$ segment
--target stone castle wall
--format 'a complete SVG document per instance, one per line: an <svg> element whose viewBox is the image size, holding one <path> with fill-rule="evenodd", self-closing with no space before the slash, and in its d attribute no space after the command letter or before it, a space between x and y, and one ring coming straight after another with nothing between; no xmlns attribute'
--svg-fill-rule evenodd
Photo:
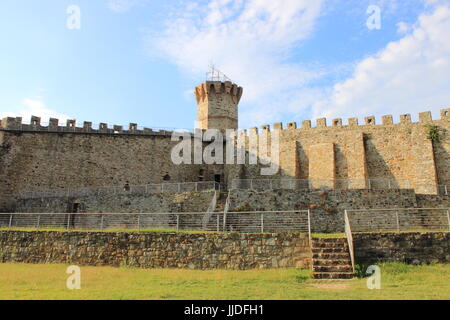
<svg viewBox="0 0 450 320"><path fill-rule="evenodd" d="M141 194L116 194L94 195L74 198L60 197L45 197L39 198L19 199L16 206L12 212L31 213L68 213L73 212L75 204L79 213L159 213L182 212L207 212L209 206L216 191L205 191L203 192L169 193Z"/></svg>
<svg viewBox="0 0 450 320"><path fill-rule="evenodd" d="M230 193L230 212L237 211L246 211L309 210L311 211L311 228L313 233L344 232L344 211L354 209L387 208L408 208L417 207L414 190L345 190L328 192L324 191L312 192L304 192L296 190L267 190L263 191L249 190L232 190Z"/></svg>
<svg viewBox="0 0 450 320"><path fill-rule="evenodd" d="M27 231L0 231L0 263L29 263L38 264L59 263L96 266L130 266L144 268L184 268L205 270L210 269L228 269L309 268L311 264L311 250L307 234L249 234L227 233L188 234L180 233L127 233L81 232ZM450 263L450 233L387 233L381 234L364 233L353 235L356 264L371 264L385 262L400 262L409 264Z"/></svg>
<svg viewBox="0 0 450 320"><path fill-rule="evenodd" d="M450 263L450 233L395 233L373 234L353 234L355 253L355 259L356 263L370 264L384 262L397 262L411 264Z"/></svg>
<svg viewBox="0 0 450 320"><path fill-rule="evenodd" d="M343 125L342 119L336 119L332 121L332 125L328 127L326 119L318 119L316 127L311 127L311 121L304 121L299 129L296 123L289 123L285 129L281 123L275 124L272 129L267 125L263 126L261 131L255 128L239 133L245 135L260 134L266 131L280 131L280 164L281 168L278 177L286 177L299 179L328 179L338 188L340 183L346 183L350 189L367 189L367 179L377 180L372 187L382 188L384 183L383 179L398 181L398 186L402 188L414 188L417 193L432 194L437 194L437 185L450 185L450 141L449 137L450 121L450 109L441 110L441 120L432 120L430 111L419 114L419 122L412 122L409 114L400 116L400 123L394 123L392 116L384 116L381 125L376 124L376 117L367 117L364 125L358 125L358 120L354 118L348 120L348 125ZM242 176L249 178L272 178L259 175L259 166L251 165L246 165ZM426 125L438 125L440 132L440 141L431 141L428 137ZM356 179L353 183L347 179Z"/></svg>
<svg viewBox="0 0 450 320"><path fill-rule="evenodd" d="M216 234L150 233L104 233L82 232L36 232L14 231L0 231L0 262L33 263L67 263L81 265L106 266L116 266L125 265L144 268L174 268L207 269L242 269L291 268L308 268L311 260L311 253L307 234Z"/></svg>
<svg viewBox="0 0 450 320"><path fill-rule="evenodd" d="M103 123L98 129L92 129L91 123L85 122L82 128L77 128L75 122L68 121L67 126L58 126L57 119L52 119L47 127L41 126L39 118L33 117L30 125L24 125L16 118L3 119L0 128L0 208L11 207L21 190L61 189L100 186L142 185L151 183L174 182L213 181L216 174L221 174L223 182L241 178L274 178L321 179L330 180L326 186L340 188L342 183L349 189L368 189L367 179L372 179L372 188L387 188L385 180L397 181L397 188L413 188L419 194L438 194L438 185L450 185L450 143L448 137L450 126L450 108L441 112L441 119L432 121L430 113L420 113L420 122L413 123L409 115L401 116L401 123L394 124L391 116L383 116L383 125L376 125L375 117L367 117L365 125L358 125L356 119L349 119L349 125L342 125L342 119L334 119L330 128L324 119L317 120L317 127L311 129L311 121L305 121L300 129L292 122L284 130L281 124L276 124L273 129L281 132L280 161L281 169L277 176L260 176L261 165L175 165L171 158L171 151L176 142L171 141L170 133L139 129L132 123L128 131L117 125L112 129ZM428 139L425 128L427 124L437 125L441 131L441 140L433 142ZM264 126L263 130L271 131L269 126ZM257 128L250 131L256 133Z"/></svg>
<svg viewBox="0 0 450 320"><path fill-rule="evenodd" d="M28 190L33 191L73 189L84 187L109 186L140 185L179 182L188 182L199 181L201 175L203 181L214 181L214 173L222 174L222 165L175 165L171 158L171 151L176 142L171 141L171 136L149 135L78 133L70 133L15 131L0 131L0 210L14 206L14 202L18 197L20 191Z"/></svg>

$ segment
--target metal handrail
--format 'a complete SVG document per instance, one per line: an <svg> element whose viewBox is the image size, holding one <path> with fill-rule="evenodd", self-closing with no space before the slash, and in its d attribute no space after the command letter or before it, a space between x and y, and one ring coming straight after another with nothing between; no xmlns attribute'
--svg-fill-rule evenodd
<svg viewBox="0 0 450 320"><path fill-rule="evenodd" d="M217 193L215 192L214 191L212 199L206 213L203 218L203 227L205 228L213 213L215 212L217 204Z"/></svg>
<svg viewBox="0 0 450 320"><path fill-rule="evenodd" d="M158 184L138 185L125 185L121 187L117 186L109 186L89 187L74 189L51 190L43 191L21 191L21 199L45 198L54 197L80 197L94 195L121 194L138 194L142 193L146 194L169 193L191 192L219 190L221 189L220 183L213 181L205 181L203 182L191 182L169 183ZM185 187L187 186L193 186L188 191ZM206 186L204 189L199 186Z"/></svg>
<svg viewBox="0 0 450 320"><path fill-rule="evenodd" d="M392 189L396 190L403 189L411 189L412 187L410 181L406 179L372 178L374 179L298 179L282 178L280 179L234 179L231 184L231 189L257 189L258 187L271 190L276 189L277 184L282 189L307 190L319 190L323 189L340 190L362 189L363 190L379 190ZM362 186L358 188L357 186Z"/></svg>
<svg viewBox="0 0 450 320"><path fill-rule="evenodd" d="M306 217L301 214L307 211L303 211L239 212L226 213L230 216L230 221L225 220L225 212L215 212L211 213L212 220L205 224L203 219L206 212L178 212L166 213L162 212L152 213L46 213L0 213L0 228L8 228L57 229L92 230L118 229L122 230L160 230L165 229L169 230L204 231L212 232L229 231L243 233L276 232L308 232ZM264 221L264 225L259 226L261 216ZM223 222L223 228L220 227Z"/></svg>
<svg viewBox="0 0 450 320"><path fill-rule="evenodd" d="M355 265L354 250L352 233L351 228L349 221L347 210L346 209L344 213L345 229L345 233L347 240L349 248L350 255L353 272L355 272Z"/></svg>

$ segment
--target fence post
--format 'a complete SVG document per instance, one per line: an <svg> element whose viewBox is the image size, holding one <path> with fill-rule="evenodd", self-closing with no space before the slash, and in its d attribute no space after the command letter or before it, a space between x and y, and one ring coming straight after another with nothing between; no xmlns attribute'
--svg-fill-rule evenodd
<svg viewBox="0 0 450 320"><path fill-rule="evenodd" d="M67 225L66 226L66 230L69 230L70 222L70 214L68 214Z"/></svg>
<svg viewBox="0 0 450 320"><path fill-rule="evenodd" d="M36 228L39 229L40 225L40 215L38 215L37 226Z"/></svg>
<svg viewBox="0 0 450 320"><path fill-rule="evenodd" d="M309 241L309 245L312 246L312 242L311 227L310 211L308 208L308 227Z"/></svg>
<svg viewBox="0 0 450 320"><path fill-rule="evenodd" d="M104 215L101 215L101 229L103 232L104 226Z"/></svg>
<svg viewBox="0 0 450 320"><path fill-rule="evenodd" d="M262 212L261 217L261 233L264 233L264 215Z"/></svg>
<svg viewBox="0 0 450 320"><path fill-rule="evenodd" d="M449 231L450 229L450 209L448 210L447 211L447 215L449 226Z"/></svg>
<svg viewBox="0 0 450 320"><path fill-rule="evenodd" d="M177 214L176 217L176 230L178 233L179 229L179 214Z"/></svg>
<svg viewBox="0 0 450 320"><path fill-rule="evenodd" d="M218 212L217 215L217 232L220 232L220 216Z"/></svg>
<svg viewBox="0 0 450 320"><path fill-rule="evenodd" d="M400 232L400 228L399 221L398 211L396 211L396 216L397 230L398 234Z"/></svg>
<svg viewBox="0 0 450 320"><path fill-rule="evenodd" d="M448 195L448 190L447 185L444 185L445 195Z"/></svg>
<svg viewBox="0 0 450 320"><path fill-rule="evenodd" d="M224 213L223 218L223 232L226 232L226 225L227 213Z"/></svg>
<svg viewBox="0 0 450 320"><path fill-rule="evenodd" d="M181 185L182 184L178 183L178 193L180 193L181 189Z"/></svg>
<svg viewBox="0 0 450 320"><path fill-rule="evenodd" d="M140 215L138 215L137 224L138 228L138 232L140 232Z"/></svg>
<svg viewBox="0 0 450 320"><path fill-rule="evenodd" d="M9 225L9 230L12 226L12 220L13 216L14 215L10 214Z"/></svg>

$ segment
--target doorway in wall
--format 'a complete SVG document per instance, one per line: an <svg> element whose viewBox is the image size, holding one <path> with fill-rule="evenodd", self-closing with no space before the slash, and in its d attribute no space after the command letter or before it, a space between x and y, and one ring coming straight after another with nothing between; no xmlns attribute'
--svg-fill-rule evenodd
<svg viewBox="0 0 450 320"><path fill-rule="evenodd" d="M222 182L222 175L220 174L215 174L214 177L214 181L216 182L215 187L216 190L219 190L220 188L220 186Z"/></svg>
<svg viewBox="0 0 450 320"><path fill-rule="evenodd" d="M72 204L71 208L70 213L75 213L69 215L69 223L68 227L72 229L76 228L75 227L75 223L76 213L79 213L80 211L80 202L77 201L73 203Z"/></svg>

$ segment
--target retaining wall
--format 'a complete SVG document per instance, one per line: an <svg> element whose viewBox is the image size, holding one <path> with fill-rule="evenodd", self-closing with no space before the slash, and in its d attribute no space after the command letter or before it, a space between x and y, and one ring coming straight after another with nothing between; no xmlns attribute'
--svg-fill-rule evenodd
<svg viewBox="0 0 450 320"><path fill-rule="evenodd" d="M355 257L356 263L399 262L409 264L450 263L450 233L438 232L434 233L383 233L375 234L371 233L365 234L353 234L355 253Z"/></svg>
<svg viewBox="0 0 450 320"><path fill-rule="evenodd" d="M160 193L140 195L138 194L124 194L116 195L112 194L104 195L95 195L77 198L55 197L28 199L21 199L17 201L15 212L32 213L60 213L73 212L74 206L77 203L78 212L101 213L151 213L155 212L159 213L176 212L206 212L210 204L215 191L205 191L201 192L171 193Z"/></svg>
<svg viewBox="0 0 450 320"><path fill-rule="evenodd" d="M179 268L202 269L254 269L277 268L309 268L311 257L308 234L243 234L233 233L221 234L217 233L195 234L173 233L110 233L76 232L0 231L0 262L35 263L66 263L82 265L103 266L115 266L126 265L145 268Z"/></svg>
<svg viewBox="0 0 450 320"><path fill-rule="evenodd" d="M311 210L311 224L312 232L323 233L344 231L344 221L343 214L346 209L399 208L408 208L417 207L414 190L348 190L325 192L307 192L295 190L269 190L265 191L247 190L232 190L230 194L231 205L230 212L235 211L266 211L289 210Z"/></svg>

